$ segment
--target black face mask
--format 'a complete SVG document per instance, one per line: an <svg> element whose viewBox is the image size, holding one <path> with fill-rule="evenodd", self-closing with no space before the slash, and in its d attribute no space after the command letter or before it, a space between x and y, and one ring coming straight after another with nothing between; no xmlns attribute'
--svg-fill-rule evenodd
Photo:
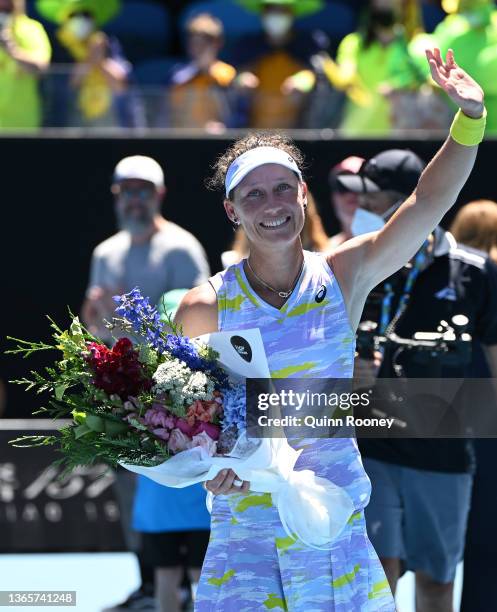
<svg viewBox="0 0 497 612"><path fill-rule="evenodd" d="M383 9L373 8L370 13L370 17L372 25L386 28L391 27L396 23L396 15L394 10L390 9Z"/></svg>

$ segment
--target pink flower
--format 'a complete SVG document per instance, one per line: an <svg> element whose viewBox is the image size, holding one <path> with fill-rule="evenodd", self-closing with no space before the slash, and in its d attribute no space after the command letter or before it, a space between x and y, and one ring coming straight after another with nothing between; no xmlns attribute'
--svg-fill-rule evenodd
<svg viewBox="0 0 497 612"><path fill-rule="evenodd" d="M166 418L165 422L165 426L170 429L172 430L173 429L176 427L177 417L176 417L172 415L168 415Z"/></svg>
<svg viewBox="0 0 497 612"><path fill-rule="evenodd" d="M191 438L194 432L196 425L190 425L186 420L182 418L178 418L176 422L176 428Z"/></svg>
<svg viewBox="0 0 497 612"><path fill-rule="evenodd" d="M153 433L158 437L166 441L170 440L170 432L168 429L162 428L157 428L152 430L152 434Z"/></svg>
<svg viewBox="0 0 497 612"><path fill-rule="evenodd" d="M217 443L203 430L200 434L193 436L192 440L190 444L190 448L200 447L205 449L209 456L213 456L216 452Z"/></svg>
<svg viewBox="0 0 497 612"><path fill-rule="evenodd" d="M194 429L192 433L192 438L204 432L213 440L218 440L219 436L220 430L219 426L217 426L211 423L199 422Z"/></svg>
<svg viewBox="0 0 497 612"><path fill-rule="evenodd" d="M190 443L190 438L177 428L176 428L171 431L167 445L169 452L175 454L187 449Z"/></svg>
<svg viewBox="0 0 497 612"><path fill-rule="evenodd" d="M158 404L154 404L154 406L146 411L145 416L145 422L148 426L168 428L169 429L173 429L176 425L176 417L167 412L163 407Z"/></svg>
<svg viewBox="0 0 497 612"><path fill-rule="evenodd" d="M165 414L161 411L151 408L146 411L144 416L146 424L150 426L156 426L154 427L160 426L165 427Z"/></svg>

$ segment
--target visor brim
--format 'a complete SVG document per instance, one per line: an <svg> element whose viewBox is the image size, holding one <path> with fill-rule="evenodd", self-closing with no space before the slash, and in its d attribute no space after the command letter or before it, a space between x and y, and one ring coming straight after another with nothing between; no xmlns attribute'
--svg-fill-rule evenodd
<svg viewBox="0 0 497 612"><path fill-rule="evenodd" d="M336 176L336 181L346 190L356 193L369 193L382 191L373 181L368 178L357 174L345 174Z"/></svg>

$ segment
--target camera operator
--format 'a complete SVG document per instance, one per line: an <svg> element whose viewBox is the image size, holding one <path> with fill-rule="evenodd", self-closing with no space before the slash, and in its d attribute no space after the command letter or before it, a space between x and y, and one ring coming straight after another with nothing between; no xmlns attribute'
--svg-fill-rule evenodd
<svg viewBox="0 0 497 612"><path fill-rule="evenodd" d="M372 482L372 496L365 512L369 536L382 562L393 593L398 579L407 569L416 574L416 610L452 612L453 586L456 567L462 556L471 493L474 458L471 441L461 439L367 439L359 440L365 468ZM470 320L466 331L483 344L493 375L497 377L497 267L483 253L458 244L451 234L437 227L411 261L370 293L362 319L376 321L379 335L394 332L402 338L412 338L417 331L435 331L441 320L450 321L455 314L463 314ZM360 205L352 224L352 234L357 235L380 229L415 188L424 166L420 158L408 150L387 150L364 163L359 174L337 177L346 189L360 193ZM393 378L395 374L391 352L383 355L376 351L373 359L356 358L355 376L363 378L374 376ZM405 371L409 377L428 377L434 374L405 362ZM462 377L468 374L462 366L437 372L440 377Z"/></svg>

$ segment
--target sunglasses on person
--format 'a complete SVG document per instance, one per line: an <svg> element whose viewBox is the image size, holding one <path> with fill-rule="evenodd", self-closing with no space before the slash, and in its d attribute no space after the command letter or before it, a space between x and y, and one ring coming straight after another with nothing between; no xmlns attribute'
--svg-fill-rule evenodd
<svg viewBox="0 0 497 612"><path fill-rule="evenodd" d="M123 186L117 185L113 190L114 195L118 195L125 199L135 199L146 200L150 199L154 195L156 191L153 186L147 186L135 187Z"/></svg>

